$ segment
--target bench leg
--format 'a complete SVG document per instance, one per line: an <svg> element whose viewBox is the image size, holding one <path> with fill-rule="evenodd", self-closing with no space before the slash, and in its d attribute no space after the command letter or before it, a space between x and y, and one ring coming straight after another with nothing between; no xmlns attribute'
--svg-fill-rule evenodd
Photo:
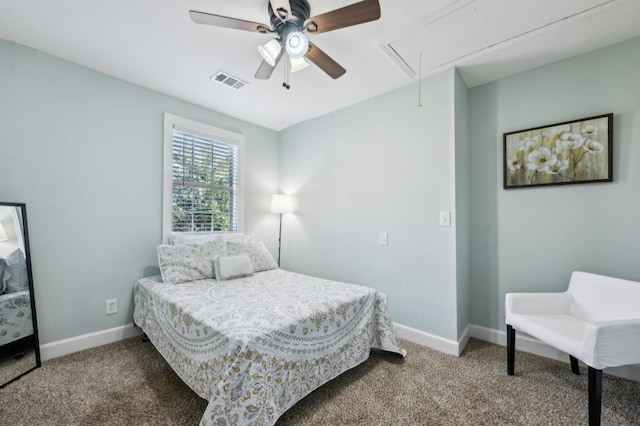
<svg viewBox="0 0 640 426"><path fill-rule="evenodd" d="M588 384L589 404L588 402L589 410L589 426L600 426L601 410L602 382L602 371L588 366Z"/></svg>
<svg viewBox="0 0 640 426"><path fill-rule="evenodd" d="M515 350L515 329L511 326L507 324L507 371L508 375L514 375Z"/></svg>
<svg viewBox="0 0 640 426"><path fill-rule="evenodd" d="M570 355L571 369L573 374L580 375L578 360L574 357Z"/></svg>

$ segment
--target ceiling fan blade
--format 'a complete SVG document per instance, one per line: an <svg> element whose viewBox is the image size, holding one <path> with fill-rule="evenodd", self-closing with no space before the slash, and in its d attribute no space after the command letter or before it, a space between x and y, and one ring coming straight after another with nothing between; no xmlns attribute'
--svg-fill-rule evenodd
<svg viewBox="0 0 640 426"><path fill-rule="evenodd" d="M321 69L327 74L334 79L340 78L347 71L323 51L313 44L309 42L309 49L305 56L308 59Z"/></svg>
<svg viewBox="0 0 640 426"><path fill-rule="evenodd" d="M267 80L270 78L273 72L277 66L282 57L284 53L284 48L277 57L275 61L275 65L271 66L267 61L263 60L260 66L254 76L256 79Z"/></svg>
<svg viewBox="0 0 640 426"><path fill-rule="evenodd" d="M284 18L285 20L291 17L291 8L289 0L270 0L270 4L274 12L276 12L282 9L282 10L286 11L286 16L284 16L278 13L278 15Z"/></svg>
<svg viewBox="0 0 640 426"><path fill-rule="evenodd" d="M304 24L306 28L310 23L311 25L308 31L314 33L321 33L335 30L376 20L381 16L379 0L365 0L354 4L338 9L307 19ZM316 28L314 31L314 25Z"/></svg>
<svg viewBox="0 0 640 426"><path fill-rule="evenodd" d="M189 13L191 18L195 23L220 27L263 33L272 32L269 26L264 24L258 23L222 16L191 10Z"/></svg>

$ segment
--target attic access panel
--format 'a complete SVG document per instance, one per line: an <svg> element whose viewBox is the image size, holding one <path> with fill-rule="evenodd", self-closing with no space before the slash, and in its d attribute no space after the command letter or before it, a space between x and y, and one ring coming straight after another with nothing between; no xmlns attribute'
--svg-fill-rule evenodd
<svg viewBox="0 0 640 426"><path fill-rule="evenodd" d="M522 0L517 2L500 0L460 0L450 2L448 7L441 9L439 13L429 16L406 34L387 45L417 74L419 67L419 57L422 52L422 70L427 72L452 63L457 60L518 38L522 38L565 20L581 14L587 14L604 5L612 3L608 0L564 0L560 2L553 0Z"/></svg>

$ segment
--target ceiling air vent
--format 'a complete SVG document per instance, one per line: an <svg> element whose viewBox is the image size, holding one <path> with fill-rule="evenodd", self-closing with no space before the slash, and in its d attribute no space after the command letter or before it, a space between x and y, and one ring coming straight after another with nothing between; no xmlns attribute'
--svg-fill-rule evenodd
<svg viewBox="0 0 640 426"><path fill-rule="evenodd" d="M231 87L235 89L239 89L248 84L245 82L222 71L218 71L211 79L227 86Z"/></svg>

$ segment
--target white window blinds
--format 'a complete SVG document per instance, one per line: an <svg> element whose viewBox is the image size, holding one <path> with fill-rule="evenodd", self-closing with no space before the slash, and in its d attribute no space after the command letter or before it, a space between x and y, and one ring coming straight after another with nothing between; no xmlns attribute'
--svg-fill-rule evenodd
<svg viewBox="0 0 640 426"><path fill-rule="evenodd" d="M238 231L238 145L189 130L174 126L172 142L172 232L197 232Z"/></svg>

